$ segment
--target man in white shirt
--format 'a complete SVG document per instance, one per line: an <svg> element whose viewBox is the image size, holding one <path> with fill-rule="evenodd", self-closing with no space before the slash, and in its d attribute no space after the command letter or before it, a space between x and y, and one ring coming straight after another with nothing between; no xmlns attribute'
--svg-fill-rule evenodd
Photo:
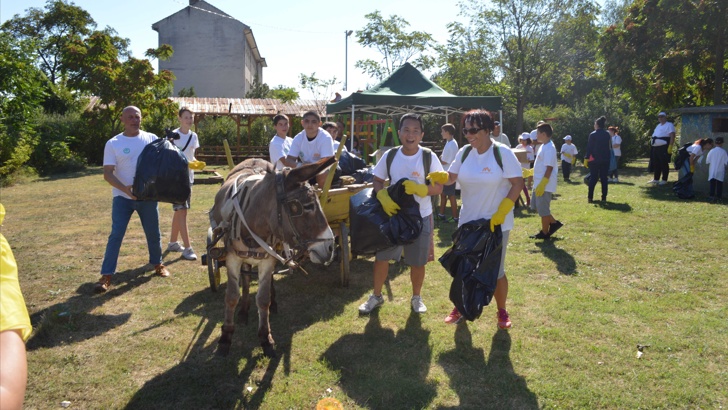
<svg viewBox="0 0 728 410"><path fill-rule="evenodd" d="M666 112L659 112L658 117L659 124L656 127L652 135L650 160L648 169L654 171L654 179L648 182L653 185L666 185L668 179L670 164L670 157L675 137L675 130L674 126L671 122L667 122Z"/></svg>
<svg viewBox="0 0 728 410"><path fill-rule="evenodd" d="M321 121L319 114L314 111L307 111L303 116L301 122L304 129L298 134L293 139L290 150L286 158L283 162L285 166L295 168L300 160L301 164L313 163L334 156L333 145L333 139L329 133L320 128ZM325 170L316 176L316 182L319 187L323 187L328 170Z"/></svg>
<svg viewBox="0 0 728 410"><path fill-rule="evenodd" d="M146 237L149 254L149 263L155 265L155 274L166 278L171 274L162 263L161 233L159 225L158 201L138 201L132 190L133 183L136 172L137 160L145 146L157 139L156 135L140 130L142 116L138 107L128 106L122 110L121 122L124 126L124 131L107 141L104 151L103 166L104 178L112 187L113 198L112 205L112 227L101 268L101 278L94 288L96 292L105 292L111 287L111 278L115 274L120 249L130 219L135 210L138 214Z"/></svg>
<svg viewBox="0 0 728 410"><path fill-rule="evenodd" d="M459 150L457 142L454 138L456 131L454 124L446 123L441 128L441 136L446 142L440 158L443 167L446 171L454 160ZM454 183L450 185L445 185L440 196L440 209L438 214L438 218L447 222L447 217L445 214L445 208L448 200L450 201L452 220L456 222L459 220L456 193L456 187Z"/></svg>
<svg viewBox="0 0 728 410"><path fill-rule="evenodd" d="M501 126L499 121L494 121L494 129L490 136L490 137L496 141L501 143L509 147L510 149L511 145L511 144L507 135L506 134L501 132Z"/></svg>

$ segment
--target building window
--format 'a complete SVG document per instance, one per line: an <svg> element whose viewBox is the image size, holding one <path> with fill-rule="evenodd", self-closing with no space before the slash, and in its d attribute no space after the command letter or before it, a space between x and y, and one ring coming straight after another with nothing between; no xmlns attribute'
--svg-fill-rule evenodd
<svg viewBox="0 0 728 410"><path fill-rule="evenodd" d="M715 133L728 133L728 118L714 118L712 122L712 132Z"/></svg>

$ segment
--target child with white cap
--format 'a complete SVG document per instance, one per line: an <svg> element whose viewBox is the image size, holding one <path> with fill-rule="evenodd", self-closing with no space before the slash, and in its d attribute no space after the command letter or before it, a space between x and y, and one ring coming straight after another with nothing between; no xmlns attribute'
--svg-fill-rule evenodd
<svg viewBox="0 0 728 410"><path fill-rule="evenodd" d="M576 146L572 142L572 138L569 134L564 137L564 143L561 147L560 151L562 164L562 171L563 177L566 182L571 182L570 179L571 170L572 166L575 162L575 158L578 153Z"/></svg>
<svg viewBox="0 0 728 410"><path fill-rule="evenodd" d="M710 193L708 199L711 202L721 202L722 200L723 181L724 181L726 165L728 165L728 154L724 148L723 150L724 137L716 137L715 142L715 146L708 152L705 163L709 165L709 173L708 177L710 185Z"/></svg>

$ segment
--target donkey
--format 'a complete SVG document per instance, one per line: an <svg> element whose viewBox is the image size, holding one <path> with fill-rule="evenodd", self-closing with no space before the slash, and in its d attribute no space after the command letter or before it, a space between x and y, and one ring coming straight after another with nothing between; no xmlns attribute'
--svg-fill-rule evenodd
<svg viewBox="0 0 728 410"><path fill-rule="evenodd" d="M328 224L315 190L306 182L334 162L334 157L294 169L275 171L272 163L259 159L249 159L237 165L229 174L215 198L215 202L209 214L216 240L224 239L224 253L227 272L227 288L225 298L225 311L221 337L218 343L218 355L226 356L229 352L235 326L233 319L240 296L240 282L242 278L245 294L250 281L241 277L241 267L244 263L258 267L258 289L256 299L259 317L258 336L265 355L269 357L275 357L274 340L271 334L269 319L273 273L277 262L285 259L276 253L275 248L291 247L299 253L306 252L313 263L328 263L333 259L334 235ZM247 323L247 295L241 306ZM289 266L295 265L286 260Z"/></svg>

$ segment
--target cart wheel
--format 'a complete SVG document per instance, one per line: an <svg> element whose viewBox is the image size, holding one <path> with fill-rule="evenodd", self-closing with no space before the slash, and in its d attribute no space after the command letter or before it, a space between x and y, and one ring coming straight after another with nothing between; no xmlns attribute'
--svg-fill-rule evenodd
<svg viewBox="0 0 728 410"><path fill-rule="evenodd" d="M345 222L341 222L339 239L340 245L341 276L341 283L343 287L348 287L349 283L350 265L350 254L348 232L348 228Z"/></svg>
<svg viewBox="0 0 728 410"><path fill-rule="evenodd" d="M210 258L208 253L207 263L209 283L211 291L216 292L220 284L220 263L217 259ZM212 241L212 228L210 227L207 234L207 242L208 248Z"/></svg>

